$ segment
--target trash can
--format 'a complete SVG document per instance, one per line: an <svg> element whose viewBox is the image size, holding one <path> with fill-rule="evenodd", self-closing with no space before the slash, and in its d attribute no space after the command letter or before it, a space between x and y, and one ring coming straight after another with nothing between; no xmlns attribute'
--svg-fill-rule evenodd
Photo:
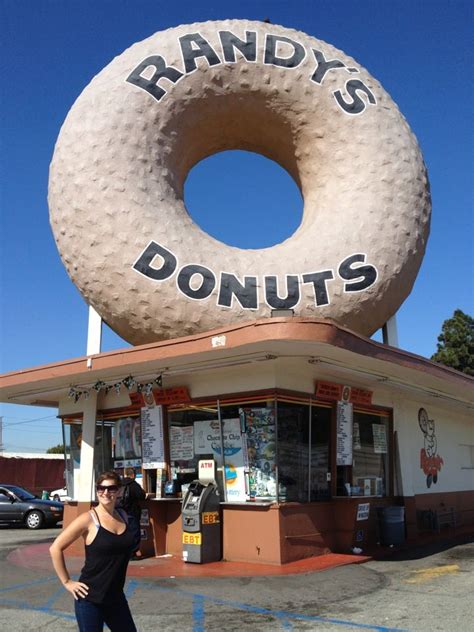
<svg viewBox="0 0 474 632"><path fill-rule="evenodd" d="M220 496L216 483L204 484L196 480L190 483L182 504L183 554L183 561L193 563L205 563L218 561L222 558L220 507Z"/></svg>
<svg viewBox="0 0 474 632"><path fill-rule="evenodd" d="M403 544L405 540L405 508L402 506L388 506L377 508L380 538L380 543L387 546Z"/></svg>

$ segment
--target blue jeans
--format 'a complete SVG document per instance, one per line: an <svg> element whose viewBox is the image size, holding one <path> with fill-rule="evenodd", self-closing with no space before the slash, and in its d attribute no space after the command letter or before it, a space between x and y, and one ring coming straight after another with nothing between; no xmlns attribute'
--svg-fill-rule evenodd
<svg viewBox="0 0 474 632"><path fill-rule="evenodd" d="M137 632L125 595L122 593L113 604L95 604L84 599L75 600L75 613L80 632L102 632L104 623L109 627L112 632Z"/></svg>

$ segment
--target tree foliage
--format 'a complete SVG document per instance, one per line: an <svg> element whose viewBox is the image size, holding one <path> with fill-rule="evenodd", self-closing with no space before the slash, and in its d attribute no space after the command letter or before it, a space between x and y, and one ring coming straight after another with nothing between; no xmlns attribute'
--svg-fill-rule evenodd
<svg viewBox="0 0 474 632"><path fill-rule="evenodd" d="M64 454L64 445L62 444L56 444L58 445L48 448L46 451L47 454Z"/></svg>
<svg viewBox="0 0 474 632"><path fill-rule="evenodd" d="M430 359L470 375L474 375L474 319L459 309L456 309L452 317L443 322L441 333L438 337L437 351Z"/></svg>

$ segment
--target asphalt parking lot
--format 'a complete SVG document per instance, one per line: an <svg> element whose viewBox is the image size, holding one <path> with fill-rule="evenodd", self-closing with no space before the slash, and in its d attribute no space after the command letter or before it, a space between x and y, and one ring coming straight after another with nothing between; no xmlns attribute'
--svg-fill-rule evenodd
<svg viewBox="0 0 474 632"><path fill-rule="evenodd" d="M126 590L138 629L142 632L161 630L172 632L237 631L251 631L363 630L428 632L443 631L469 632L473 631L474 557L474 540L460 544L448 544L384 560L344 566L308 574L274 577L204 578L131 578L127 581ZM0 527L0 629L17 631L30 630L76 630L71 599L50 570L18 566L8 561L8 555L20 546L28 556L28 545L52 541L58 529L31 531L25 529Z"/></svg>

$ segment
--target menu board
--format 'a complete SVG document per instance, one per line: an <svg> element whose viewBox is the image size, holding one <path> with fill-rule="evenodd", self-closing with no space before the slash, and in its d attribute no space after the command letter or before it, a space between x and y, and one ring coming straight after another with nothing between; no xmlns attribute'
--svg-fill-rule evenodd
<svg viewBox="0 0 474 632"><path fill-rule="evenodd" d="M353 411L352 404L340 401L337 404L337 465L339 466L352 465L353 457L352 451L353 433Z"/></svg>
<svg viewBox="0 0 474 632"><path fill-rule="evenodd" d="M142 443L142 467L145 469L153 469L165 467L163 429L162 406L157 406L154 408L141 408L141 415Z"/></svg>
<svg viewBox="0 0 474 632"><path fill-rule="evenodd" d="M372 424L373 435L374 447L374 453L383 454L387 453L387 448L386 429L383 424Z"/></svg>
<svg viewBox="0 0 474 632"><path fill-rule="evenodd" d="M170 434L170 461L179 461L183 460L188 461L194 459L194 428L192 425L183 427L177 426L171 426L169 430Z"/></svg>

